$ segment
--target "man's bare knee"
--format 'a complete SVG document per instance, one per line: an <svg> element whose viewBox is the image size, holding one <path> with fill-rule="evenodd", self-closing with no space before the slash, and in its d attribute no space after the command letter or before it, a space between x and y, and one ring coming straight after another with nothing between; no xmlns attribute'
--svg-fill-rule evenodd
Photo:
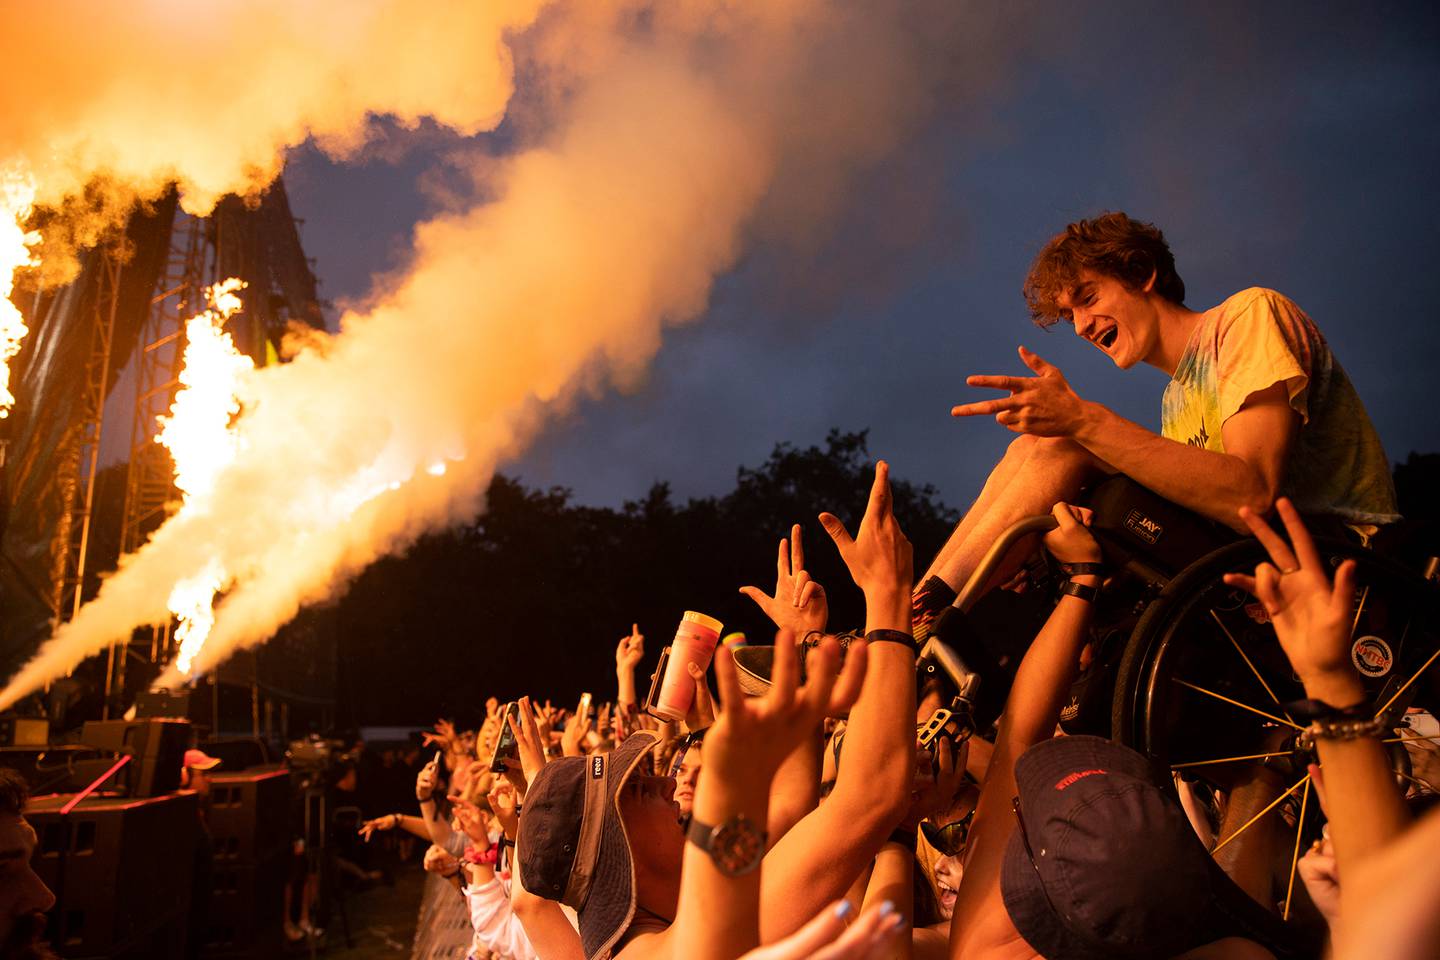
<svg viewBox="0 0 1440 960"><path fill-rule="evenodd" d="M1035 448L1038 438L1025 434L1020 434L1015 437L1007 447L1005 459L1018 458L1022 460L1028 458Z"/></svg>
<svg viewBox="0 0 1440 960"><path fill-rule="evenodd" d="M1074 441L1064 437L1033 437L1032 455L1040 455L1048 458L1065 459L1090 459L1091 455L1087 449Z"/></svg>

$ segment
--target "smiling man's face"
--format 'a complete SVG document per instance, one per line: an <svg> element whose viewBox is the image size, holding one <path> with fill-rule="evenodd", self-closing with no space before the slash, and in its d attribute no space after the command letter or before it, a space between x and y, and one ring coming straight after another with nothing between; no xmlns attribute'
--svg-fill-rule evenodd
<svg viewBox="0 0 1440 960"><path fill-rule="evenodd" d="M1120 369L1126 369L1157 354L1160 342L1160 316L1151 293L1154 277L1142 289L1132 290L1115 278L1085 270L1080 275L1074 287L1057 298L1064 319L1073 323L1076 334L1090 342L1107 355Z"/></svg>
<svg viewBox="0 0 1440 960"><path fill-rule="evenodd" d="M55 905L55 898L31 867L30 861L36 844L36 833L22 817L0 811L0 960L45 960L54 956L41 940L44 932L44 915Z"/></svg>

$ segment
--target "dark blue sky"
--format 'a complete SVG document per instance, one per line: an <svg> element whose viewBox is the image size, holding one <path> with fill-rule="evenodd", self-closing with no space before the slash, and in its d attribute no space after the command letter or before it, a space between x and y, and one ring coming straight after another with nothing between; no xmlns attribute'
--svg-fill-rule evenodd
<svg viewBox="0 0 1440 960"><path fill-rule="evenodd" d="M1251 285L1274 287L1292 297L1315 319L1360 390L1392 459L1440 450L1440 428L1431 391L1440 350L1440 272L1431 263L1440 247L1440 22L1431 4L1252 3L1046 5L1046 22L1015 16L1016 53L1004 74L957 109L940 110L925 131L862 182L835 234L812 256L760 245L718 285L711 309L698 323L672 331L640 391L590 402L550 428L524 458L503 468L535 486L565 485L584 503L617 504L666 479L681 497L728 491L739 464L758 465L776 442L820 443L829 427L870 430L872 452L890 459L900 477L934 483L954 506L967 503L1011 436L988 420L952 421L950 406L988 393L963 386L968 373L1022 372L1014 348L1022 342L1061 367L1079 392L1154 428L1164 376L1148 367L1122 373L1065 327L1043 332L1030 326L1018 288L1034 251L1069 220L1119 208L1165 229L1196 310ZM336 166L312 149L298 150L285 174L327 297L338 302L365 296L372 273L404 265L411 226L435 209L425 184L452 138L434 130L400 136L366 162Z"/></svg>

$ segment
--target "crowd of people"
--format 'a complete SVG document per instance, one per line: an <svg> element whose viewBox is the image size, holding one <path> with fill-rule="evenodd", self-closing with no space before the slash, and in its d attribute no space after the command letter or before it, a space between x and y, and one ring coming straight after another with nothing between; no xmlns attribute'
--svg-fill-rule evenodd
<svg viewBox="0 0 1440 960"><path fill-rule="evenodd" d="M636 628L617 642L612 709L565 709L521 697L513 713L493 700L478 732L440 724L426 738L436 751L415 778L415 807L369 819L361 836L398 830L430 845L423 862L469 903L475 958L718 957L1290 957L1315 949L1280 920L1271 866L1284 809L1266 811L1274 830L1252 829L1225 856L1211 855L1217 838L1191 821L1172 775L1136 752L1097 737L1057 735L1061 706L1078 669L1094 598L1107 579L1085 509L1058 503L1043 547L1069 575L1052 614L1025 654L1000 719L992 728L916 743L937 702L928 685L916 682L911 550L889 505L886 466L880 463L866 514L853 538L831 514L822 517L867 605L864 634L827 634L826 593L806 572L797 531L783 544L775 591L754 596L777 626L771 671L742 678L730 646L718 646L709 675L693 671L697 699L684 723L647 715L635 681L646 638ZM1414 823L1370 715L1343 709L1368 703L1349 657L1354 567L1327 570L1293 505L1279 501L1284 538L1248 509L1239 517L1265 545L1271 561L1229 581L1262 603L1316 712L1307 730L1324 777L1325 835L1303 860L1299 876L1332 932L1334 956L1428 957L1440 949L1440 927L1431 908L1440 880L1426 845L1440 838L1440 812ZM1229 772L1226 820L1249 816L1284 790L1263 762ZM513 760L490 761L507 729L515 744Z"/></svg>
<svg viewBox="0 0 1440 960"><path fill-rule="evenodd" d="M1300 515L1328 517L1362 540L1396 517L1385 459L1356 395L1307 317L1273 291L1247 291L1202 314L1183 308L1184 289L1159 231L1117 213L1072 225L1042 252L1025 290L1037 319L1066 320L1123 369L1143 360L1170 373L1162 435L1148 432L1077 396L1056 368L1021 348L1033 377L971 377L970 385L1006 391L1006 398L957 406L956 415L989 415L1020 435L949 542L917 584L911 547L893 510L887 463L878 462L865 514L852 534L833 513L819 516L864 602L864 626L845 633L829 622L829 592L851 585L816 583L806 568L799 526L781 541L774 590L744 589L776 626L773 648L716 646L708 669L689 668L693 704L683 721L652 714L636 683L646 644L637 624L616 644L614 690L601 677L573 709L555 707L545 690L506 705L491 699L477 731L442 723L427 735L412 799L357 826L358 850L388 832L427 846L423 862L469 907L473 956L531 960L950 957L959 960L1202 958L1422 958L1440 955L1439 811L1415 815L1425 781L1400 789L1386 746L1394 724L1377 716L1352 658L1354 562L1328 567ZM1086 509L1071 502L1095 473L1121 471L1171 500L1260 540L1269 560L1225 582L1254 597L1308 699L1279 708L1295 719L1273 724L1275 750L1208 772L1205 804L1184 779L1122 744L1060 730L1062 707L1086 656L1095 599L1113 583ZM1056 521L1039 545L1060 575L1053 608L1021 658L997 719L936 725L953 693L917 676L917 655L1001 528L1043 509ZM1310 766L1326 826L1297 872L1326 934L1318 943L1279 916L1290 872L1277 877L1280 826L1298 815L1270 756ZM23 799L0 790L0 869L22 875L33 836L17 826ZM991 587L1025 576L1017 555L997 571Z"/></svg>

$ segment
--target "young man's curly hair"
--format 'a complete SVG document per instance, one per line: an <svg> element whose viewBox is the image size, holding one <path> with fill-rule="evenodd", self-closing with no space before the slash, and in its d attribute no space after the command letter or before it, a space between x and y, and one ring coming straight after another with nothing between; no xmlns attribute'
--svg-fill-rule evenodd
<svg viewBox="0 0 1440 960"><path fill-rule="evenodd" d="M1183 304L1185 292L1184 282L1176 272L1174 258L1162 232L1152 224L1135 220L1122 212L1107 212L1095 218L1072 223L1061 233L1051 238L1037 256L1023 285L1023 292L1033 319L1039 326L1049 326L1068 315L1058 304L1060 296L1071 294L1078 282L1081 271L1087 269L1116 279L1132 290L1140 289L1154 275L1156 293L1177 304Z"/></svg>

